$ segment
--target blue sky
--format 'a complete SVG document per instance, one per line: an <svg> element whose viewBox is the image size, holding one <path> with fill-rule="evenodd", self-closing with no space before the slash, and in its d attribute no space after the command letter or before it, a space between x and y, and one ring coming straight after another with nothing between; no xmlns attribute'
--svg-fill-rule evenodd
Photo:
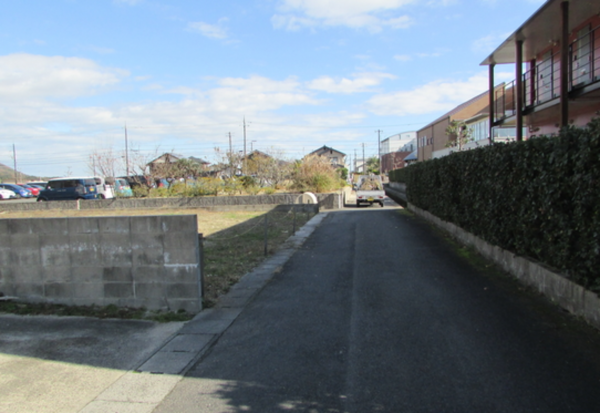
<svg viewBox="0 0 600 413"><path fill-rule="evenodd" d="M246 123L246 150L257 149L295 160L325 144L352 156L361 156L363 143L367 156L377 154L378 129L382 139L400 132L417 130L459 104L487 90L487 68L478 65L543 4L544 0L32 0L3 1L0 19L0 163L13 166L13 143L16 149L18 169L24 173L43 176L90 175L90 154L111 152L116 157L124 155L126 124L128 145L137 162L168 152L203 158L213 163L219 160L215 147L227 152L230 132L235 151L243 150L243 119ZM496 81L513 80L514 67L497 66Z"/></svg>

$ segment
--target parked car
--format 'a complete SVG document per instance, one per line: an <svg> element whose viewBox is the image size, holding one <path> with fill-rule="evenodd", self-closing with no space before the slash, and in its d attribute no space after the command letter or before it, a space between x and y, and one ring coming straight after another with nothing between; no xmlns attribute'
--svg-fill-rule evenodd
<svg viewBox="0 0 600 413"><path fill-rule="evenodd" d="M14 193L18 195L18 197L28 198L33 197L32 193L28 190L27 189L15 184L12 184L0 183L0 188L7 189L14 192Z"/></svg>
<svg viewBox="0 0 600 413"><path fill-rule="evenodd" d="M0 200L15 198L17 198L17 195L13 191L5 189L0 189Z"/></svg>
<svg viewBox="0 0 600 413"><path fill-rule="evenodd" d="M36 187L40 189L45 189L47 182L43 181L34 181L30 182L27 182L27 185Z"/></svg>
<svg viewBox="0 0 600 413"><path fill-rule="evenodd" d="M97 189L95 177L70 177L66 178L58 178L49 180L46 188L39 193L37 201L66 200L91 199L98 199L100 196Z"/></svg>
<svg viewBox="0 0 600 413"><path fill-rule="evenodd" d="M95 176L94 178L96 182L96 186L99 198L103 199L107 199L114 198L115 194L114 193L113 187L109 180L98 176Z"/></svg>
<svg viewBox="0 0 600 413"><path fill-rule="evenodd" d="M39 195L40 189L40 188L31 185L25 184L18 184L18 185L27 189L32 193L32 196L36 196Z"/></svg>
<svg viewBox="0 0 600 413"><path fill-rule="evenodd" d="M115 197L133 197L133 191L127 179L121 178L112 178L114 179L107 178L107 182L111 182L113 189Z"/></svg>
<svg viewBox="0 0 600 413"><path fill-rule="evenodd" d="M129 176L122 176L117 178L126 179L129 184L130 187L133 188L139 186L145 186L149 188L154 188L155 186L154 182L150 179L145 176L141 175L133 175Z"/></svg>

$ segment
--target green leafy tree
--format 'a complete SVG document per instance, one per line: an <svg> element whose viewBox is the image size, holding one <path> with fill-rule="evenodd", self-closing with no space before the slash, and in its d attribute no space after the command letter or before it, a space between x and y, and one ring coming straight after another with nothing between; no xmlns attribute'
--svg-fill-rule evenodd
<svg viewBox="0 0 600 413"><path fill-rule="evenodd" d="M446 133L451 139L446 146L449 147L458 147L459 151L463 150L464 145L473 140L472 131L463 120L453 120L446 129Z"/></svg>
<svg viewBox="0 0 600 413"><path fill-rule="evenodd" d="M380 162L378 157L374 156L369 158L368 158L366 162L366 172L367 174L371 174L378 175L380 172Z"/></svg>

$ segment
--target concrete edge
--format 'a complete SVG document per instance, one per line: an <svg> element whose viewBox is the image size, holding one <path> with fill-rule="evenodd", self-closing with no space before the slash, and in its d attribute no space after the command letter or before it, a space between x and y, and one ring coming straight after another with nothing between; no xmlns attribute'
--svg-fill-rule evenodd
<svg viewBox="0 0 600 413"><path fill-rule="evenodd" d="M442 220L436 216L409 203L407 208L420 217L432 223L445 231L462 244L472 247L485 258L490 260L523 283L532 287L574 315L581 317L594 327L600 329L600 299L598 295L571 281L561 274L542 264L520 256L489 243L453 224Z"/></svg>

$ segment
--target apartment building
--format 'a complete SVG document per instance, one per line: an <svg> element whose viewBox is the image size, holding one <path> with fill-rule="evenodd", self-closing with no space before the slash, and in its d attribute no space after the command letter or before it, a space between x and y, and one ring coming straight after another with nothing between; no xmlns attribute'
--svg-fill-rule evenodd
<svg viewBox="0 0 600 413"><path fill-rule="evenodd" d="M486 58L480 65L489 66L489 84L494 85L494 69L497 64L513 64L515 68L515 80L504 85L499 89L490 88L488 99L491 109L488 115L489 129L500 126L513 126L517 133L516 140L522 140L527 132L532 136L555 134L563 127L569 125L584 126L600 112L600 0L547 0L537 11Z"/></svg>

